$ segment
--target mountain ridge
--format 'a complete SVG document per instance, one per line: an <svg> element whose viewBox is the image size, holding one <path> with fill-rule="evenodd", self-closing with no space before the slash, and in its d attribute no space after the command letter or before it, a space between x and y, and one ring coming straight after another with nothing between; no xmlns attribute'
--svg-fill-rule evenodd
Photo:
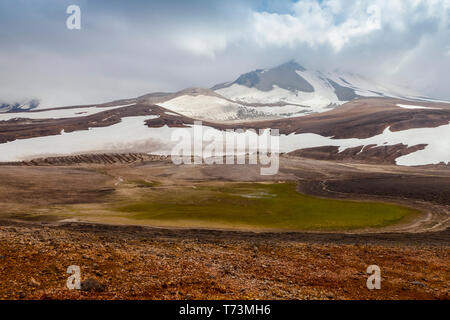
<svg viewBox="0 0 450 320"><path fill-rule="evenodd" d="M33 99L22 102L14 102L10 103L4 102L0 102L0 113L9 113L20 112L29 111L35 109L39 106L40 102L40 101L36 99Z"/></svg>

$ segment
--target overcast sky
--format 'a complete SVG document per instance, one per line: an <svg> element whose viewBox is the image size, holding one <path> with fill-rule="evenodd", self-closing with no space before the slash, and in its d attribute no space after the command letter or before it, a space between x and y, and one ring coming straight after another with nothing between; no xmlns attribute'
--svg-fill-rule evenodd
<svg viewBox="0 0 450 320"><path fill-rule="evenodd" d="M215 84L235 79L240 74L259 68L271 67L293 59L304 65L323 70L340 69L361 74L367 77L409 88L427 96L450 100L450 0L373 0L369 1L329 0L290 1L286 0L253 0L245 1L229 0L129 1L107 0L0 0L0 101L10 102L30 98L39 98L45 106L54 106L104 102L120 98L133 97L154 91L174 91L194 86L210 87ZM66 25L66 9L71 3L81 7L81 30L67 30Z"/></svg>

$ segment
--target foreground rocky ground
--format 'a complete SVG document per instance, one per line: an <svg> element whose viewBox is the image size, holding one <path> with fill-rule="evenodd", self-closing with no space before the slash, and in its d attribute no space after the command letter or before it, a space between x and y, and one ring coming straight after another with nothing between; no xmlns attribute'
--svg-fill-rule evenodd
<svg viewBox="0 0 450 320"><path fill-rule="evenodd" d="M329 198L384 201L408 205L425 212L416 222L374 230L356 230L352 233L257 233L237 231L170 229L85 223L89 215L79 216L89 207L99 222L121 223L113 211L101 212L101 205L147 190L141 182L158 182L162 187L179 186L191 187L199 181L211 184L227 182L267 182L267 178L261 177L257 166L175 166L166 159L142 157L142 155L128 154L124 155L96 155L38 160L34 162L0 166L0 299L450 299L450 223L449 216L450 174L447 165L416 168L313 160L285 156L280 158L280 172L269 181L296 181L299 193ZM369 291L366 286L368 265L378 265L381 269L382 282L380 290ZM67 267L77 265L81 270L82 290L70 290L66 287ZM66 217L60 214L74 206L71 222L57 222ZM127 220L127 224L140 224L137 220Z"/></svg>
<svg viewBox="0 0 450 320"><path fill-rule="evenodd" d="M287 234L275 233L270 234L223 231L164 229L124 226L114 226L74 223L59 224L14 222L0 220L0 299L450 299L450 230L437 233L421 234L378 234L364 235L291 233ZM381 289L371 291L366 288L367 267L374 264L381 268L382 281ZM81 270L82 290L68 290L66 286L67 268L71 265L78 265Z"/></svg>

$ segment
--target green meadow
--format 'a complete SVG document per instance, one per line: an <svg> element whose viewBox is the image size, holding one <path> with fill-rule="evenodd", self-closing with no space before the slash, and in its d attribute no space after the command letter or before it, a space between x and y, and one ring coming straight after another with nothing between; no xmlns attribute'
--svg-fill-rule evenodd
<svg viewBox="0 0 450 320"><path fill-rule="evenodd" d="M376 202L337 200L320 198L299 194L294 183L263 184L255 183L240 183L220 186L179 187L167 190L153 190L140 197L138 201L126 203L116 206L113 210L123 213L129 218L149 221L153 221L158 224L185 226L255 228L293 230L334 230L382 227L405 221L417 215L418 211L410 208L392 204Z"/></svg>

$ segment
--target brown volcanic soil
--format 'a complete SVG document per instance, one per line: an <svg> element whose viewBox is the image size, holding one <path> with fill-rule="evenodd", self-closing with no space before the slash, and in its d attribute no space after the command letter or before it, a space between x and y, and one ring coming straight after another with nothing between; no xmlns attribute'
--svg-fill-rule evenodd
<svg viewBox="0 0 450 320"><path fill-rule="evenodd" d="M313 133L338 139L353 138L367 138L382 133L388 126L392 132L415 128L437 127L448 124L450 120L450 105L443 103L413 102L395 99L368 98L354 100L328 112L308 115L300 117L274 120L247 122L240 122L236 124L221 124L204 122L204 124L223 130L230 128L255 129L264 129L268 128L279 129L280 134L303 133ZM395 104L414 104L438 109L410 109L400 108ZM148 126L160 126L161 118L147 121Z"/></svg>
<svg viewBox="0 0 450 320"><path fill-rule="evenodd" d="M165 114L166 109L160 107L155 105L151 105L144 103L139 103L134 105L101 112L90 115L70 118L52 119L29 119L23 118L13 119L6 121L0 121L0 143L4 143L20 139L25 139L35 137L54 135L59 135L63 129L67 133L82 130L87 130L90 128L111 126L120 122L123 117L154 115L160 115L168 119L176 118L176 116Z"/></svg>
<svg viewBox="0 0 450 320"><path fill-rule="evenodd" d="M100 154L94 153L92 154L84 154L69 156L50 157L33 159L29 161L6 163L0 163L0 165L16 165L31 166L67 166L79 164L125 164L144 163L154 161L165 160L166 156L152 155L141 153L125 153L127 154L119 153L104 153Z"/></svg>
<svg viewBox="0 0 450 320"><path fill-rule="evenodd" d="M396 166L313 160L287 156L280 159L280 173L271 177L272 181L295 180L302 192L329 197L390 201L417 206L428 214L408 225L377 231L365 231L330 233L261 233L230 231L170 229L64 222L58 222L44 214L39 219L47 222L23 222L34 218L26 215L28 209L75 203L105 202L117 187L118 179L159 181L164 184L190 185L195 181L261 181L258 166L174 166L166 159L150 159L110 164L108 159L130 159L128 155L57 158L52 160L62 166L52 166L44 159L29 166L0 166L0 206L3 216L0 222L0 299L379 299L450 299L450 272L449 268L450 238L448 200L450 196L448 167L405 168ZM102 292L66 290L67 267L71 265L80 265L83 279L94 278L104 287ZM373 264L380 266L383 280L381 290L369 291L366 287L366 267ZM17 214L12 216L3 214L15 208ZM92 159L103 159L105 163L90 163ZM88 159L87 164L79 160Z"/></svg>
<svg viewBox="0 0 450 320"><path fill-rule="evenodd" d="M326 182L326 189L331 191L352 194L367 194L385 196L391 196L394 194L399 197L413 199L419 199L449 206L450 204L450 177L439 177L403 176L392 176L384 177L381 175L366 175L366 176L354 179L346 180L331 180Z"/></svg>
<svg viewBox="0 0 450 320"><path fill-rule="evenodd" d="M192 230L171 230L134 227L120 227L84 224L46 225L3 222L0 227L0 299L7 299L446 299L450 299L449 242L449 232L429 235L432 240L428 243L426 234L409 235L411 242L423 242L428 244L403 245L390 235L373 236L312 234L262 234ZM65 286L68 275L66 271L69 265L80 265L82 281L93 277L101 286L100 291L70 291ZM367 266L377 264L381 269L382 281L381 290L370 291L366 288Z"/></svg>
<svg viewBox="0 0 450 320"><path fill-rule="evenodd" d="M211 126L222 130L235 128L250 129L279 129L281 134L300 133L312 133L339 138L367 138L382 133L388 126L393 131L397 131L415 128L436 127L450 123L450 105L445 103L413 102L396 99L366 98L354 100L328 112L287 119L233 123L216 123L204 121L204 125ZM189 124L193 124L193 119L180 115L175 115L164 113L169 110L149 102L145 99L131 100L125 102L136 102L136 105L100 112L92 115L61 119L44 119L34 120L25 118L0 121L0 143L33 137L61 134L60 133L63 128L67 132L78 130L86 130L90 127L104 127L118 123L122 117L153 115L159 115L159 118L149 120L145 123L150 127L159 127L166 125L173 127L179 127ZM406 109L395 106L398 104L415 104L438 109ZM119 102L96 106L101 108L103 107L117 105ZM80 108L92 106L83 106L81 107L65 107L68 108Z"/></svg>
<svg viewBox="0 0 450 320"><path fill-rule="evenodd" d="M395 99L368 98L355 100L328 112L287 119L234 123L236 124L204 122L202 124L222 130L231 129L252 129L256 130L270 128L279 130L280 134L303 133L313 133L338 139L353 138L366 138L381 134L388 126L392 132L416 128L436 127L448 124L450 120L450 105L443 103L433 103L421 102L416 104L435 109L410 109L400 108L395 104L414 104L412 102ZM291 155L322 160L350 160L368 163L395 164L396 158L424 149L426 145L409 146L402 144L384 146L362 146L348 149L339 154L338 147L329 146L298 150L291 153ZM163 116L159 118L149 120L145 123L150 127L159 127L166 125L173 127L180 127L186 124L192 124L194 120L184 117L167 118Z"/></svg>
<svg viewBox="0 0 450 320"><path fill-rule="evenodd" d="M279 129L280 134L303 133L312 133L335 138L367 138L381 133L388 127L393 131L397 131L415 128L436 127L450 123L450 105L443 103L417 102L415 104L436 109L408 109L400 108L395 104L414 104L413 102L396 99L366 98L354 100L328 112L287 119L231 123L216 123L203 121L204 125L213 127L221 130L232 129ZM0 121L0 144L20 139L53 135L59 135L63 129L67 133L80 130L86 130L90 128L111 126L120 122L122 118L133 116L159 116L155 119L150 119L145 122L148 127L161 127L165 125L172 127L183 127L194 123L194 119L180 115L168 114L165 108L152 104L167 99L167 94L161 94L154 97L115 102L97 106L99 109L123 103L136 102L135 105L101 112L92 115L60 119L39 119L35 120L22 118L5 121ZM293 155L323 160L350 160L371 163L394 163L395 158L423 149L425 145L408 146L399 144L392 146L367 146L362 150L363 146L349 149L342 153L338 153L336 147L323 147L294 151ZM125 150L114 150L114 152L145 152L144 147ZM198 89L189 89L188 93L197 94ZM93 106L82 106L66 108L80 108Z"/></svg>
<svg viewBox="0 0 450 320"><path fill-rule="evenodd" d="M382 133L388 126L393 131L399 131L414 128L435 127L448 124L450 120L450 109L447 103L437 106L443 109L407 109L396 107L397 103L411 104L408 102L392 99L362 99L350 102L338 108L326 113L308 116L300 118L293 118L291 123L287 122L284 126L275 124L270 128L281 128L280 133L306 133L310 132L326 136L332 136L336 138L367 138ZM417 103L421 105L437 107L435 104Z"/></svg>
<svg viewBox="0 0 450 320"><path fill-rule="evenodd" d="M349 148L339 153L339 147L335 146L329 146L301 149L289 153L289 155L320 160L353 160L367 163L396 164L395 160L400 157L423 149L427 146L422 144L410 147L403 144L396 144L398 145L378 146L372 145Z"/></svg>
<svg viewBox="0 0 450 320"><path fill-rule="evenodd" d="M56 204L85 203L89 203L101 201L109 194L111 194L114 190L109 177L91 170L82 168L31 167L27 168L5 166L0 168L0 205L1 215L4 216L5 212L5 206L12 205L10 206L35 205L46 206Z"/></svg>
<svg viewBox="0 0 450 320"><path fill-rule="evenodd" d="M432 230L442 230L450 226L448 199L450 199L450 171L447 166L413 167L405 167L349 162L323 161L284 156L280 158L280 169L278 174L270 177L260 175L260 165L218 165L176 166L168 159L157 156L140 156L136 154L122 154L102 155L93 154L76 156L51 158L0 166L0 209L1 217L32 219L43 219L54 209L47 206L95 203L106 203L127 191L120 188L121 183L135 183L132 181L158 181L163 189L174 185L190 187L199 182L214 184L226 182L235 182L297 181L300 193L333 198L386 201L416 207L425 213L421 220L397 230L414 232ZM52 221L57 218L53 215Z"/></svg>

